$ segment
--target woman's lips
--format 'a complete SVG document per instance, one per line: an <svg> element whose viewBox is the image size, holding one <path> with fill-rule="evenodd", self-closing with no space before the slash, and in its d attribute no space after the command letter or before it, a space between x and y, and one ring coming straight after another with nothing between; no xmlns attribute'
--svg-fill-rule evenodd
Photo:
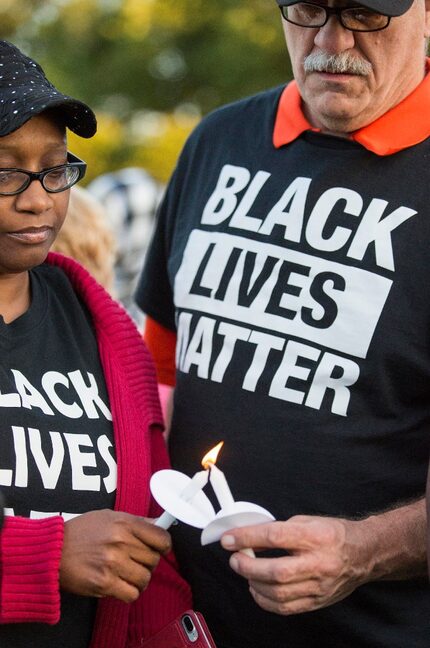
<svg viewBox="0 0 430 648"><path fill-rule="evenodd" d="M8 236L12 238L17 239L23 243L36 244L44 243L49 239L52 227L47 226L41 226L43 227L31 228L27 228L14 232L9 232Z"/></svg>

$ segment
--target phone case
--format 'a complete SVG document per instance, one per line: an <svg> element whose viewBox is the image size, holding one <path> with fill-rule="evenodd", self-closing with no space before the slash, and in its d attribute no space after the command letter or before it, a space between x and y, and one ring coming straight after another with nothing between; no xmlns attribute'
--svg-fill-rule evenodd
<svg viewBox="0 0 430 648"><path fill-rule="evenodd" d="M140 648L216 648L215 644L202 614L193 610L189 610L178 617L155 635L142 643ZM188 636L181 620L187 616L191 618L196 632L196 638L192 641Z"/></svg>

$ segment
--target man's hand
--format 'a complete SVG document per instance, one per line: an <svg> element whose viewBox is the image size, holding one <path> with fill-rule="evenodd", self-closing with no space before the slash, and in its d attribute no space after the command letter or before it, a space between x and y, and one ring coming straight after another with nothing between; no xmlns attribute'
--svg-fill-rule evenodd
<svg viewBox="0 0 430 648"><path fill-rule="evenodd" d="M170 534L148 522L144 518L110 510L99 510L83 514L65 523L64 539L60 569L60 588L83 596L98 597L110 596L128 603L137 599L140 593L149 583L152 571L158 563L161 554L167 553L171 548Z"/></svg>
<svg viewBox="0 0 430 648"><path fill-rule="evenodd" d="M368 572L360 550L361 536L359 523L341 519L304 516L296 516L285 522L276 522L233 530L223 537L221 542L224 548L237 551L248 546L258 550L274 548L283 548L290 554L279 558L251 558L236 552L230 559L231 567L239 574L248 579L251 593L257 603L265 610L285 615L306 612L330 605L346 597L358 586L366 581ZM228 543L232 537L233 544Z"/></svg>
<svg viewBox="0 0 430 648"><path fill-rule="evenodd" d="M330 605L344 598L360 585L372 580L403 580L411 578L424 577L426 573L426 521L425 502L423 498L413 502L358 521L324 517L296 516L285 522L278 522L232 530L221 539L222 545L227 549L235 551L248 547L258 550L275 548L287 550L288 556L277 558L252 558L236 552L231 558L229 563L237 573L248 579L251 593L256 601L263 609L285 615L311 611Z"/></svg>

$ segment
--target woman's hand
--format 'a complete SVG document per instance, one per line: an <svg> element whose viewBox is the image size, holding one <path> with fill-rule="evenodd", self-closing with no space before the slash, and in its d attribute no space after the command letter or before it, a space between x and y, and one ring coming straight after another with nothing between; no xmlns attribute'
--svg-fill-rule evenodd
<svg viewBox="0 0 430 648"><path fill-rule="evenodd" d="M169 553L171 546L170 534L155 526L141 517L110 510L99 510L86 513L72 519L65 523L64 541L60 566L60 587L64 590L84 596L97 597L113 597L128 603L134 601L149 583L152 571L157 565L161 554Z"/></svg>

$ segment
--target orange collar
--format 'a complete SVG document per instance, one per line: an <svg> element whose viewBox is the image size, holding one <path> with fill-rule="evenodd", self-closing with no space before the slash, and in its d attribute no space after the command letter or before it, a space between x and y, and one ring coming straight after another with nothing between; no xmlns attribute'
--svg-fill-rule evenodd
<svg viewBox="0 0 430 648"><path fill-rule="evenodd" d="M372 123L352 133L351 138L378 155L384 156L392 154L421 142L430 136L430 58L427 58L427 74L424 79L413 92L397 105ZM300 136L304 132L310 130L318 133L320 129L312 127L302 112L301 99L296 82L292 81L285 88L280 99L273 134L273 144L277 148L290 143Z"/></svg>

